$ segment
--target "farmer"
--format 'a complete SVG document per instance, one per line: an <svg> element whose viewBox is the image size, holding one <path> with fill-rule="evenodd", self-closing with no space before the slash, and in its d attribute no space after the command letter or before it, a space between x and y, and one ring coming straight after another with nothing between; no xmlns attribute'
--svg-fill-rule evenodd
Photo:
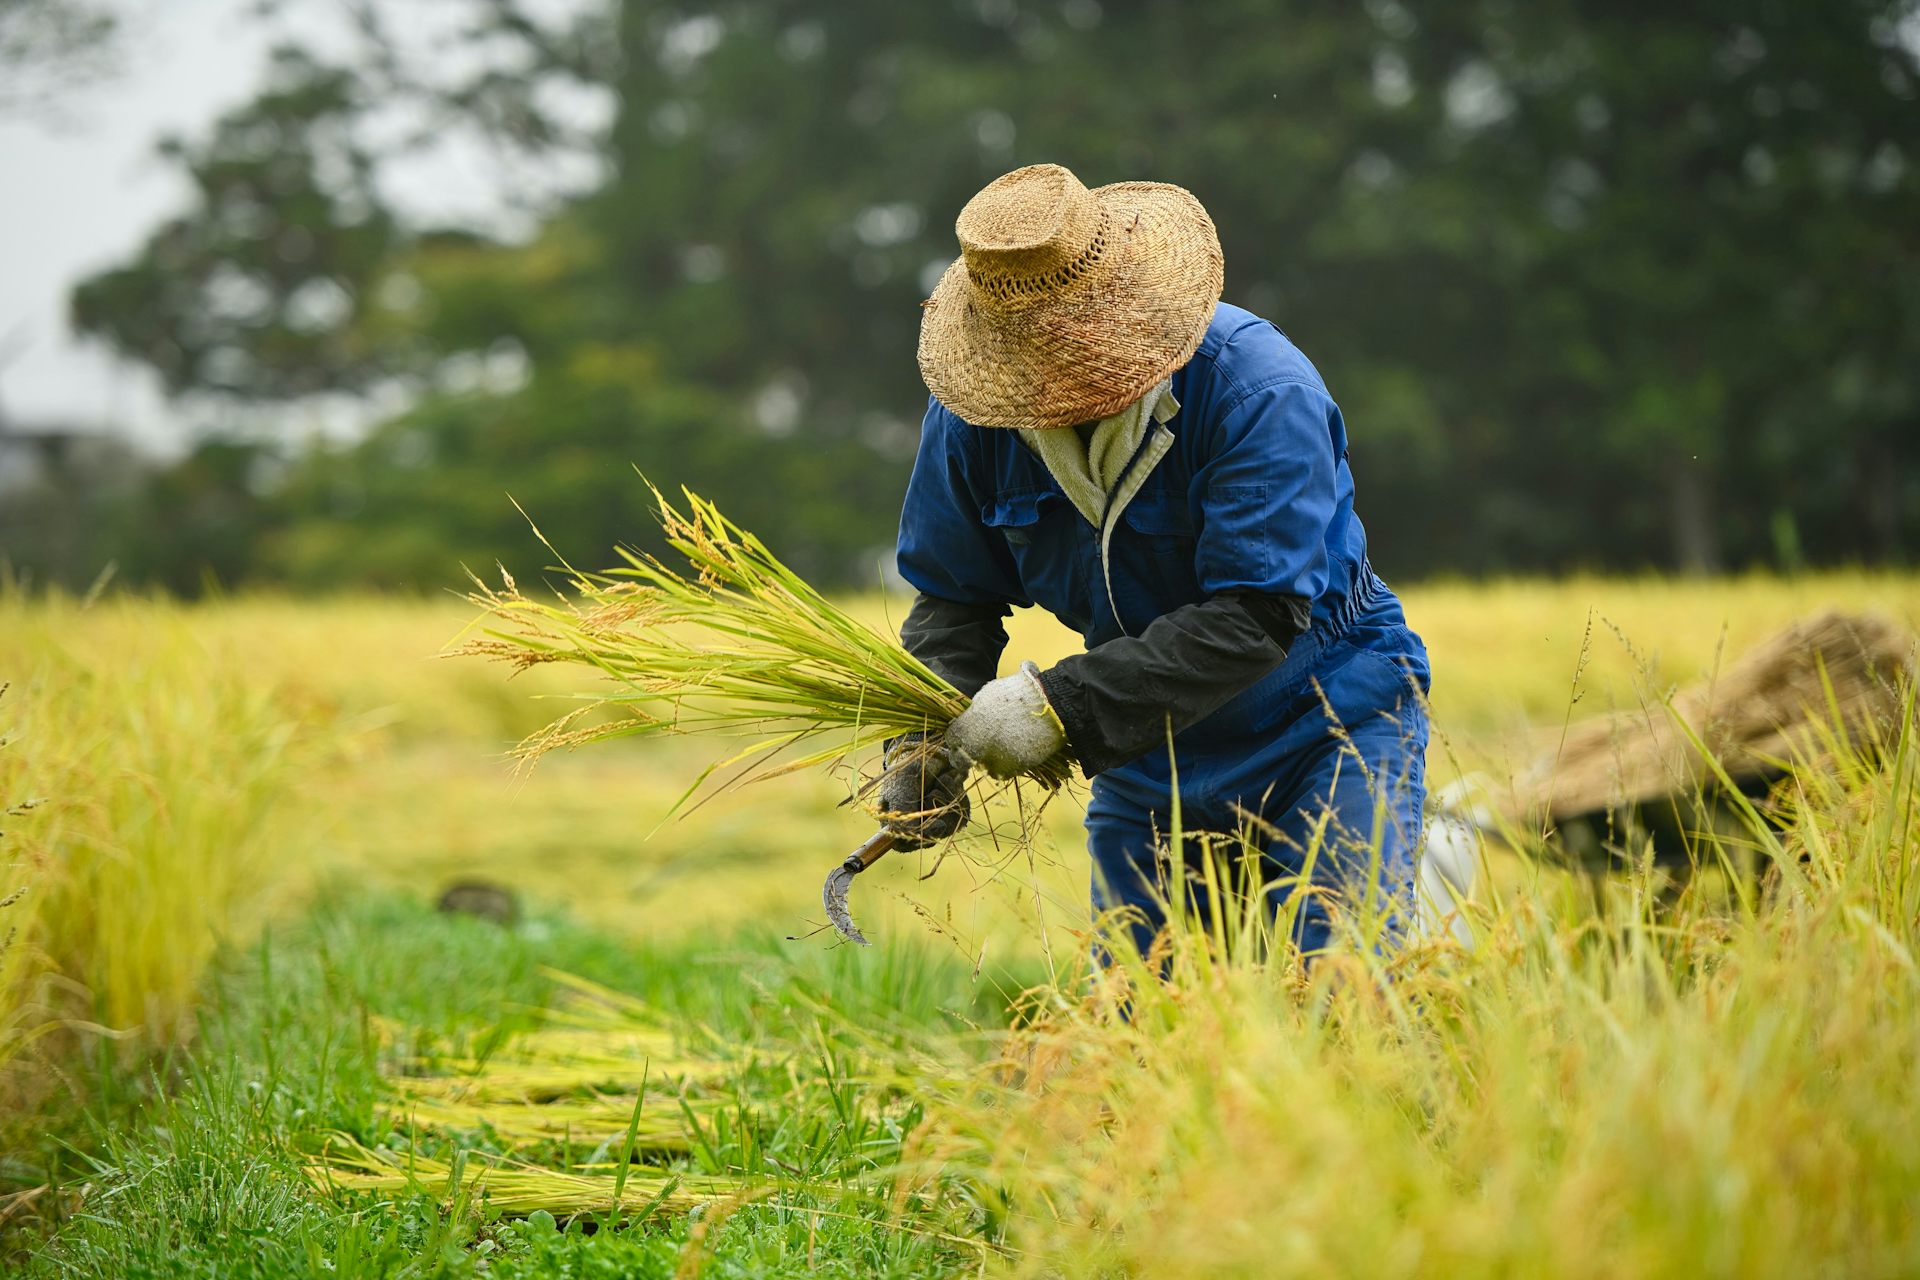
<svg viewBox="0 0 1920 1280"><path fill-rule="evenodd" d="M1063 166L1023 167L990 183L963 207L955 224L962 251L924 305L917 360L931 395L898 533L898 569L919 593L901 630L905 647L973 700L934 754L896 742L880 789L883 814L908 848L949 836L967 821L967 768L1012 777L1068 746L1093 784L1087 824L1096 908L1133 907L1135 939L1145 951L1183 891L1160 870L1177 775L1185 831L1254 832L1275 909L1297 888L1312 848L1311 883L1352 896L1373 887L1406 901L1421 830L1428 660L1396 597L1373 572L1355 506L1344 419L1312 364L1274 324L1220 300L1224 262L1212 221L1193 195L1174 185L1134 182L1087 189ZM996 680L1010 609L1038 604L1084 636L1086 650L1043 670L1030 661ZM1308 955L1325 948L1332 928L1324 894L1311 894L1296 916L1295 940Z"/></svg>

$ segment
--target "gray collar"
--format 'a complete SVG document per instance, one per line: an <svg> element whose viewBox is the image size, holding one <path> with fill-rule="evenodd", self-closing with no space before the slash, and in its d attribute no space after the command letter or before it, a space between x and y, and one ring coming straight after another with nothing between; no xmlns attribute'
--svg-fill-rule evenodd
<svg viewBox="0 0 1920 1280"><path fill-rule="evenodd" d="M1171 393L1169 377L1136 402L1097 423L1087 442L1071 429L1019 430L1019 436L1043 463L1080 514L1099 532L1102 575L1110 607L1123 633L1127 630L1118 612L1111 581L1109 548L1112 533L1125 509L1172 445L1175 436L1164 424L1176 414L1180 405Z"/></svg>
<svg viewBox="0 0 1920 1280"><path fill-rule="evenodd" d="M1137 490L1138 484L1123 492L1122 483L1153 427L1169 421L1180 407L1170 391L1170 378L1162 380L1143 397L1095 424L1088 438L1073 429L1019 430L1020 438L1040 460L1076 509L1096 530L1106 526L1110 507L1117 500L1123 508Z"/></svg>

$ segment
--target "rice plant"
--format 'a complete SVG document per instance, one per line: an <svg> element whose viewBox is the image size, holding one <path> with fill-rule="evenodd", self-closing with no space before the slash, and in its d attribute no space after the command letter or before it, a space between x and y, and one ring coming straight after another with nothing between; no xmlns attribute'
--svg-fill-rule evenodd
<svg viewBox="0 0 1920 1280"><path fill-rule="evenodd" d="M1521 890L1475 907L1477 950L1440 943L1382 955L1357 928L1338 953L1305 970L1270 944L1240 945L1246 930L1283 929L1249 913L1223 934L1183 920L1154 956L1139 956L1124 928L1101 928L1111 964L1033 991L994 1063L968 1077L924 1081L943 1095L918 1143L926 1182L963 1178L1003 1229L1011 1274L1040 1276L1310 1274L1612 1276L1898 1274L1920 1262L1920 1234L1910 1209L1920 1185L1909 1098L1920 1038L1920 733L1911 690L1877 732L1853 743L1837 732L1784 777L1768 813L1752 806L1738 835L1703 836L1759 855L1762 891L1747 898L1663 890L1650 863L1636 866L1600 891L1537 865Z"/></svg>
<svg viewBox="0 0 1920 1280"><path fill-rule="evenodd" d="M36 1008L38 1001L37 942L30 927L32 922L31 904L25 901L33 886L34 868L41 855L12 828L24 821L39 802L24 794L13 794L23 783L19 775L17 753L7 753L13 742L12 736L0 730L0 884L0 1113L17 1083L7 1068L44 1027ZM4 699L9 687L0 682L0 699Z"/></svg>
<svg viewBox="0 0 1920 1280"><path fill-rule="evenodd" d="M9 802L46 798L18 828L34 867L32 890L7 910L49 984L49 1015L71 1031L124 1035L130 1045L164 1045L190 1035L198 986L218 946L249 934L279 866L300 857L290 805L305 724L281 700L275 684L246 677L232 660L192 636L180 612L132 601L100 601L87 610L59 599L36 605L0 597L0 659L13 679L12 745L0 754L0 783Z"/></svg>

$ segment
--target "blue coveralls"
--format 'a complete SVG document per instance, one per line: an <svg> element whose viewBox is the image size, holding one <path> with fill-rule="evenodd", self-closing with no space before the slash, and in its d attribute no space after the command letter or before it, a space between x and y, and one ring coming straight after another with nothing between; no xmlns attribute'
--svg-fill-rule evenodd
<svg viewBox="0 0 1920 1280"><path fill-rule="evenodd" d="M1097 534L1014 431L974 427L930 401L901 520L897 564L906 581L927 594L968 604L1039 605L1082 634L1089 649L1141 631L1157 616L1234 588L1293 595L1312 601L1311 626L1270 674L1173 739L1185 830L1231 833L1245 828L1243 813L1260 818L1270 896L1276 910L1298 882L1305 852L1325 814L1332 820L1314 861L1312 883L1353 894L1377 865L1380 889L1408 905L1422 822L1429 672L1424 644L1407 626L1399 601L1369 566L1364 530L1356 515L1344 420L1315 368L1278 328L1241 308L1221 303L1192 361L1172 375L1174 442L1121 517L1108 549L1113 605L1104 582ZM1164 921L1165 879L1154 845L1170 830L1171 775L1166 751L1157 750L1094 777L1087 821L1096 908L1130 905L1141 913L1135 936L1144 950ZM1315 894L1296 916L1295 939L1310 954L1330 939L1327 905Z"/></svg>

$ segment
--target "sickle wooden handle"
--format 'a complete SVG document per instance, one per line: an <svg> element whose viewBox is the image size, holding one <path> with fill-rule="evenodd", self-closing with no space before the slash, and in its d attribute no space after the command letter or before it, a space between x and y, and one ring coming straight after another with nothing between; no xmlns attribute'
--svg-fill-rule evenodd
<svg viewBox="0 0 1920 1280"><path fill-rule="evenodd" d="M842 864L842 868L853 875L862 872L895 847L897 837L894 831L883 828L850 853Z"/></svg>

